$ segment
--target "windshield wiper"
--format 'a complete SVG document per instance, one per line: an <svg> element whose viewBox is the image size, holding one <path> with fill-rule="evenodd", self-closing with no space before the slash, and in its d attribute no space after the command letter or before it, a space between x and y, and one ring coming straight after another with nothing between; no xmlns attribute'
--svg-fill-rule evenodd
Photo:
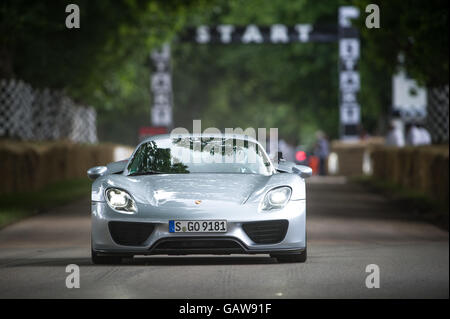
<svg viewBox="0 0 450 319"><path fill-rule="evenodd" d="M151 171L137 172L135 172L128 175L129 176L134 176L149 175L164 174L163 172L153 171L149 170Z"/></svg>

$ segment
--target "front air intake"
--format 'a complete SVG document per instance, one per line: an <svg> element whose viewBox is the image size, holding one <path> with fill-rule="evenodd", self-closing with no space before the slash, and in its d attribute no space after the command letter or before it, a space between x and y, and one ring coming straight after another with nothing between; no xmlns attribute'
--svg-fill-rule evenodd
<svg viewBox="0 0 450 319"><path fill-rule="evenodd" d="M140 246L146 241L153 231L155 227L154 224L149 223L127 222L111 221L108 225L111 236L116 243L120 245L131 246Z"/></svg>
<svg viewBox="0 0 450 319"><path fill-rule="evenodd" d="M172 254L176 255L183 254L223 254L244 253L243 247L236 239L224 237L215 238L213 237L182 237L164 238L155 243L151 250L152 254Z"/></svg>
<svg viewBox="0 0 450 319"><path fill-rule="evenodd" d="M254 242L258 244L273 244L281 242L285 238L288 227L288 220L274 220L272 221L250 222L243 224L243 228L246 233L250 239Z"/></svg>

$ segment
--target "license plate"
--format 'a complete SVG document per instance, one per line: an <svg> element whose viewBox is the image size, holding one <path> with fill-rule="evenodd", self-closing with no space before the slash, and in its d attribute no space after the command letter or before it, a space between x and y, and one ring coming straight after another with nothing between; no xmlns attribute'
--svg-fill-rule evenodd
<svg viewBox="0 0 450 319"><path fill-rule="evenodd" d="M226 220L213 220L191 221L187 221L185 220L181 221L169 220L169 232L172 233L220 233L227 232L227 224Z"/></svg>

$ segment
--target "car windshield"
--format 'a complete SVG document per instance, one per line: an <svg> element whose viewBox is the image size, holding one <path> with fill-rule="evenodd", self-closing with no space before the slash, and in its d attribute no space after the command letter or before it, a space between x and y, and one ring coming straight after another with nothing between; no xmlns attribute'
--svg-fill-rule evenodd
<svg viewBox="0 0 450 319"><path fill-rule="evenodd" d="M127 167L128 175L169 174L196 173L232 173L251 174L272 175L273 169L269 160L259 144L245 139L227 138L183 137L177 138L157 139L141 144Z"/></svg>

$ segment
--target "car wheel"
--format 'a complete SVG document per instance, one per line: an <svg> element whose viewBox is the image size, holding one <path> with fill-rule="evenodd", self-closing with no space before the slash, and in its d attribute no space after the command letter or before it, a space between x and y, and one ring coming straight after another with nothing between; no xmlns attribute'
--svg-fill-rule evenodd
<svg viewBox="0 0 450 319"><path fill-rule="evenodd" d="M279 263L302 263L306 262L307 258L307 249L305 248L301 253L295 254L288 254L272 255L271 253L271 257L276 258Z"/></svg>
<svg viewBox="0 0 450 319"><path fill-rule="evenodd" d="M94 265L95 264L120 264L122 261L122 257L120 256L103 256L99 255L93 250L91 250L91 259Z"/></svg>

